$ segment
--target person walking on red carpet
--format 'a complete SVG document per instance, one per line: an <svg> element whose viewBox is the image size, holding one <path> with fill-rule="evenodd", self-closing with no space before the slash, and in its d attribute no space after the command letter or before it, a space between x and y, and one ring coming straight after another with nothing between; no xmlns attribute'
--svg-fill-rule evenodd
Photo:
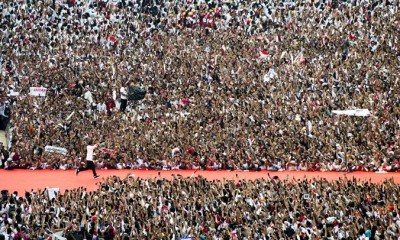
<svg viewBox="0 0 400 240"><path fill-rule="evenodd" d="M93 142L92 139L87 147L86 163L86 167L84 168L80 168L79 166L76 170L76 174L77 176L80 172L88 170L92 170L93 174L93 175L95 179L99 177L99 175L97 175L93 158L94 154L94 150L96 149L98 145L96 144L93 145Z"/></svg>

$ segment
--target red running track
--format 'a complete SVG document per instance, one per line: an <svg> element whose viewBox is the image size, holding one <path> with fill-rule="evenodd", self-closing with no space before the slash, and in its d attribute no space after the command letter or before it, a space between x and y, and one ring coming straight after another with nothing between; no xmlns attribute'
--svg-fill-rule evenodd
<svg viewBox="0 0 400 240"><path fill-rule="evenodd" d="M154 170L98 170L99 178L94 180L91 171L81 172L77 177L74 170L69 170L65 171L61 170L13 170L9 171L5 170L0 170L0 190L6 189L10 191L18 191L20 195L27 191L41 189L48 187L59 188L62 193L67 189L71 189L83 186L90 190L97 190L96 183L100 182L108 176L118 176L123 179L129 174L133 174L137 177L146 178L152 178L157 177L159 172L162 178L172 179L172 174L179 174L186 178L190 176L196 171L192 170L158 171ZM249 180L259 178L267 178L269 172L271 177L276 176L283 179L287 177L301 179L307 176L307 179L318 178L325 178L328 180L335 180L346 176L350 179L354 177L361 180L371 181L378 184L386 179L393 178L396 183L400 184L400 173L384 173L362 172L345 173L339 172L313 172L295 171L273 172L262 171L258 172L230 171L200 171L196 172L193 176L200 175L210 180L221 179L233 180L240 179Z"/></svg>

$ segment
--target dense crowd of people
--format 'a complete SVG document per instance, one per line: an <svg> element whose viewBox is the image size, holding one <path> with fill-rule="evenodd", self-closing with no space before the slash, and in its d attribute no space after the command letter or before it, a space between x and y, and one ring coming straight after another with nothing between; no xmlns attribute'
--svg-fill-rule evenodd
<svg viewBox="0 0 400 240"><path fill-rule="evenodd" d="M89 139L102 143L96 156L98 167L107 168L285 170L354 171L396 171L400 169L399 154L400 101L399 84L400 63L399 0L374 1L338 1L334 0L284 1L194 0L154 1L136 0L98 1L82 0L42 1L0 1L1 57L0 81L2 105L10 106L11 145L6 158L2 155L2 166L8 168L44 169L48 168L69 169L78 167ZM126 88L132 85L146 89L148 95L141 101L126 101ZM334 115L332 110L369 109L371 116L359 117Z"/></svg>
<svg viewBox="0 0 400 240"><path fill-rule="evenodd" d="M10 144L0 143L0 167L7 169L77 169L78 175L87 154L92 156L98 168L174 170L179 169L354 171L398 171L400 167L400 98L399 87L400 65L400 4L399 0L367 1L308 0L304 1L176 0L165 1L155 0L26 0L28 1L0 1L0 131L8 124ZM59 193L52 198L48 190L32 190L24 194L1 191L0 208L0 239L48 239L59 230L66 239L264 239L400 239L399 185L391 179L379 184L346 178L330 182L323 179L285 179L271 178L248 181L238 179L209 181L201 177L184 178L178 175L172 181L160 178L139 179L129 174L125 179L110 177L101 182L96 192L89 192L83 187ZM142 101L130 101L128 95L130 86L136 86L148 92ZM352 111L357 109L367 110L367 115L337 115L334 110ZM96 152L86 153L89 143L96 143Z"/></svg>
<svg viewBox="0 0 400 240"><path fill-rule="evenodd" d="M84 188L74 189L50 198L46 191L31 191L20 197L17 193L3 195L1 202L0 234L7 237L25 236L25 239L47 239L51 232L60 231L68 239L181 239L213 239L217 240L234 239L354 239L400 239L399 185L391 179L379 184L346 178L331 182L321 179L280 179L275 177L255 180L217 180L209 181L200 176L184 178L178 175L172 181L160 177L141 179L130 175L123 179L111 176L100 183L96 192L89 192Z"/></svg>

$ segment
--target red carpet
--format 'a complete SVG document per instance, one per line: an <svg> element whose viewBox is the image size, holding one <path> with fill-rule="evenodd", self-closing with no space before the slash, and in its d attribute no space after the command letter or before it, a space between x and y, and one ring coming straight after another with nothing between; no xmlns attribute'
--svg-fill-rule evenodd
<svg viewBox="0 0 400 240"><path fill-rule="evenodd" d="M18 191L20 194L27 190L35 189L42 189L47 187L60 188L61 192L65 190L84 186L89 190L93 190L97 189L96 183L101 182L104 177L115 175L124 178L130 173L134 174L137 177L146 178L158 176L158 172L160 172L160 176L168 179L172 179L172 174L180 174L185 177L191 176L194 172L193 170L170 171L136 170L97 170L101 178L93 179L91 171L81 172L77 177L74 170L65 171L59 170L41 170L37 171L27 170L11 170L13 171L0 170L0 190L6 189L10 191ZM283 172L270 172L271 177L274 176L284 179L288 174L290 178L296 178L301 179L306 175L308 179L317 178L325 178L329 180L335 180L346 175L349 179L354 177L361 180L367 180L371 179L372 182L378 183L393 177L396 183L400 184L400 173L394 173L380 174L369 172L339 173L340 172L313 172L291 171ZM200 175L210 180L224 178L228 180L242 179L246 180L267 177L268 172L264 171L259 172L227 171L197 171L194 175Z"/></svg>

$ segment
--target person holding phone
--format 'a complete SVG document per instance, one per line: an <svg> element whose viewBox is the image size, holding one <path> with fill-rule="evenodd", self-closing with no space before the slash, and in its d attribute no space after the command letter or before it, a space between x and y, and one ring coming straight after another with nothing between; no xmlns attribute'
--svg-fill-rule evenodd
<svg viewBox="0 0 400 240"><path fill-rule="evenodd" d="M84 168L77 168L76 171L76 175L78 175L81 171L92 170L94 178L98 178L99 176L96 172L95 166L93 158L94 158L94 151L97 147L99 145L95 144L93 146L93 142L92 139L87 147L86 163L86 167Z"/></svg>

